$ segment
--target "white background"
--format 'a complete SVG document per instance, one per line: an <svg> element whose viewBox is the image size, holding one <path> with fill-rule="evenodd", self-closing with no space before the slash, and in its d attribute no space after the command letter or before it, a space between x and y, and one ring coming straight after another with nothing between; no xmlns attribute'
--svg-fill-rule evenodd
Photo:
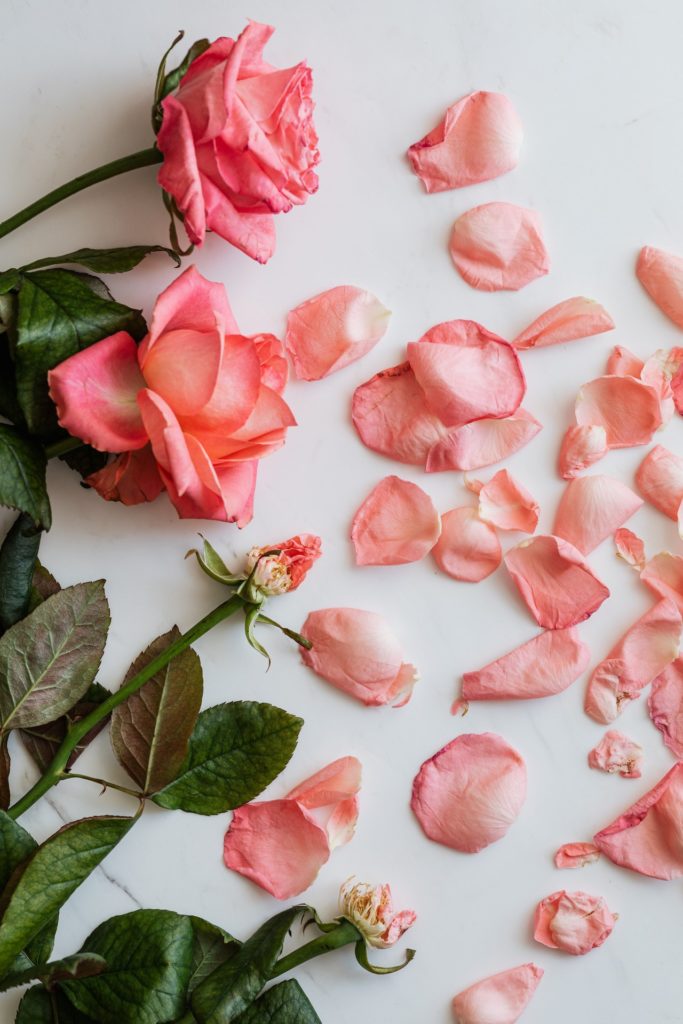
<svg viewBox="0 0 683 1024"><path fill-rule="evenodd" d="M645 746L645 777L633 783L588 770L585 756L603 733L582 711L584 681L550 700L474 706L465 721L448 715L459 675L504 653L537 631L503 569L476 587L440 576L431 561L404 567L355 569L347 533L355 509L380 477L393 472L424 485L441 511L471 501L458 473L428 476L365 451L349 422L353 387L402 358L403 346L437 322L455 317L474 318L510 338L545 308L574 294L601 300L618 323L613 334L523 356L530 389L524 404L545 426L540 436L507 464L542 503L541 531L549 531L562 486L555 469L556 454L579 385L601 372L611 346L618 340L642 356L682 338L643 293L632 272L637 251L645 242L683 253L683 8L673 0L649 6L636 0L377 2L237 2L9 0L3 8L1 216L88 168L151 144L148 110L158 58L180 26L193 38L237 34L248 16L278 26L266 58L283 67L306 57L314 69L322 161L320 193L277 222L278 250L265 269L214 237L193 258L206 277L225 282L241 329L282 334L287 310L322 289L349 282L373 290L394 313L388 334L365 360L320 383L293 383L287 393L299 421L284 450L262 463L254 522L246 529L178 521L167 499L134 510L103 502L61 464L48 471L55 521L40 556L63 584L105 576L114 621L99 679L114 688L139 650L174 622L186 628L223 597L183 556L201 529L228 558L303 530L321 533L326 553L298 593L279 600L273 614L297 627L311 608L345 604L384 612L423 676L406 709L367 710L307 672L291 646L269 634L274 666L267 676L260 656L245 647L237 621L200 641L208 704L238 697L272 701L307 719L295 757L268 793L276 797L335 757L355 753L365 765L359 828L352 844L335 853L306 897L324 915L334 915L337 885L350 874L391 882L398 904L415 907L420 918L408 938L419 954L409 969L389 979L364 975L347 950L314 962L297 973L325 1024L365 1021L447 1024L451 996L480 977L533 959L547 971L524 1022L658 1024L683 1020L682 883L650 881L603 862L575 873L555 871L551 856L562 842L588 839L659 779L672 763L641 702L629 708L618 725ZM272 898L221 865L222 837L230 816L204 818L150 808L133 832L81 888L62 913L57 950L71 953L101 919L144 905L200 914L244 937L279 908ZM411 782L422 761L460 732L498 731L525 755L530 788L524 810L506 838L476 856L461 855L426 840L409 810ZM427 196L405 162L405 148L434 126L450 102L473 89L504 90L520 111L526 134L521 164L511 175L466 189ZM0 267L76 248L165 241L166 221L152 169L144 169L70 200L1 242ZM477 293L460 280L450 262L446 244L453 219L470 207L496 198L534 207L543 217L552 273L518 293ZM581 960L535 945L529 931L535 902L562 886L602 895L621 918L606 945ZM591 559L614 595L581 631L597 662L651 600L607 541ZM41 839L73 817L105 811L131 812L130 800L66 782L21 820ZM172 267L157 256L132 273L110 282L117 297L150 312L155 296L174 277ZM672 522L644 508L629 525L647 537L650 551L681 548ZM80 769L123 781L104 735L80 762ZM613 454L595 469L631 482L643 449ZM15 747L15 794L32 782L36 772ZM661 438L681 453L680 419ZM11 1021L17 995L0 997L0 1018ZM379 958L389 963L402 956L400 948Z"/></svg>

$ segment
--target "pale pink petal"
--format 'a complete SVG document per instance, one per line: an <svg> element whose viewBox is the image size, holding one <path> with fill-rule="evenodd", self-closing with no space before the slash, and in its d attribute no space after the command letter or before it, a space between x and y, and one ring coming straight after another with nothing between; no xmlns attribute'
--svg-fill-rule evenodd
<svg viewBox="0 0 683 1024"><path fill-rule="evenodd" d="M548 254L542 236L540 219L535 211L504 202L492 202L474 208L459 217L454 224L450 242L450 252L457 270L470 285L483 291L517 290L549 272L550 266Z"/></svg>
<svg viewBox="0 0 683 1024"><path fill-rule="evenodd" d="M657 429L663 424L658 393L653 387L631 377L603 376L588 383L582 387L577 398L575 408L576 421L579 426L598 425L605 427L607 446L613 448L629 447L648 443Z"/></svg>
<svg viewBox="0 0 683 1024"><path fill-rule="evenodd" d="M679 658L666 667L663 671L653 682L648 701L648 709L652 722L661 733L665 744L673 753L678 760L683 760L683 658Z"/></svg>
<svg viewBox="0 0 683 1024"><path fill-rule="evenodd" d="M403 564L421 559L433 548L439 536L441 528L440 518L429 496L417 485L394 476L390 476L383 479L371 492L357 511L352 524L351 535L358 565L390 565Z"/></svg>
<svg viewBox="0 0 683 1024"><path fill-rule="evenodd" d="M609 590L593 573L580 552L566 540L552 536L539 536L522 542L506 554L505 563L520 593L539 625L548 629L561 629L575 625L591 616L609 595Z"/></svg>
<svg viewBox="0 0 683 1024"><path fill-rule="evenodd" d="M673 377L678 368L679 364L675 357L672 358L669 350L660 349L647 359L641 372L641 379L654 388L659 397L663 425L667 424L675 413L675 405L671 383Z"/></svg>
<svg viewBox="0 0 683 1024"><path fill-rule="evenodd" d="M461 187L495 178L513 169L517 164L523 135L521 122L515 108L507 97L498 93L478 91L467 95L448 108L442 121L427 135L409 148L408 155L414 171L422 180L428 193Z"/></svg>
<svg viewBox="0 0 683 1024"><path fill-rule="evenodd" d="M539 505L530 493L512 477L508 470L501 470L479 489L479 515L481 519L503 530L513 530L533 533L538 523Z"/></svg>
<svg viewBox="0 0 683 1024"><path fill-rule="evenodd" d="M545 631L519 647L479 670L463 674L462 699L466 701L507 699L527 699L549 696L561 692L571 685L588 666L590 655L588 647L580 641L577 628L571 628Z"/></svg>
<svg viewBox="0 0 683 1024"><path fill-rule="evenodd" d="M542 314L511 342L519 350L544 347L596 335L614 329L614 322L602 305L595 301L584 297L573 297L554 306Z"/></svg>
<svg viewBox="0 0 683 1024"><path fill-rule="evenodd" d="M585 703L585 711L597 721L607 724L615 719L629 702L639 697L643 688L648 685L678 656L682 626L681 614L673 601L664 598L637 621L611 650L605 660L595 669L588 686Z"/></svg>
<svg viewBox="0 0 683 1024"><path fill-rule="evenodd" d="M608 360L606 368L606 375L627 376L639 378L644 366L644 362L624 346L616 345L613 349Z"/></svg>
<svg viewBox="0 0 683 1024"><path fill-rule="evenodd" d="M407 703L417 678L417 671L413 666L404 662L401 646L383 616L372 612L349 608L328 608L310 613L300 631L313 645L311 650L302 649L301 653L304 663L333 685L369 706L392 704L401 705Z"/></svg>
<svg viewBox="0 0 683 1024"><path fill-rule="evenodd" d="M676 411L681 415L683 415L683 364L682 364L672 379L671 385L673 398Z"/></svg>
<svg viewBox="0 0 683 1024"><path fill-rule="evenodd" d="M350 364L363 356L375 346L387 329L390 313L372 293L353 286L338 286L306 301L291 311L288 316L285 344L292 358L296 376L307 381L318 380Z"/></svg>
<svg viewBox="0 0 683 1024"><path fill-rule="evenodd" d="M622 528L615 532L614 538L617 555L629 565L640 573L645 566L646 559L644 542L634 533L630 529Z"/></svg>
<svg viewBox="0 0 683 1024"><path fill-rule="evenodd" d="M428 838L462 852L474 853L502 838L518 816L526 796L526 768L522 757L500 736L490 733L460 735L422 764L413 784L411 807Z"/></svg>
<svg viewBox="0 0 683 1024"><path fill-rule="evenodd" d="M72 435L100 450L117 453L143 448L148 440L136 400L137 393L145 384L138 363L138 349L132 337L125 332L121 331L91 345L59 364L48 373L50 396L57 406L57 415L60 425Z"/></svg>
<svg viewBox="0 0 683 1024"><path fill-rule="evenodd" d="M671 519L677 522L683 497L683 459L658 444L648 454L638 468L636 475L636 482L641 492L649 502Z"/></svg>
<svg viewBox="0 0 683 1024"><path fill-rule="evenodd" d="M110 501L118 501L127 506L156 500L164 487L151 446L147 444L144 448L120 454L111 462L85 479L84 483L96 490L101 497Z"/></svg>
<svg viewBox="0 0 683 1024"><path fill-rule="evenodd" d="M666 552L661 552L649 560L642 571L640 577L649 589L662 598L669 598L674 602L683 616L683 557Z"/></svg>
<svg viewBox="0 0 683 1024"><path fill-rule="evenodd" d="M515 414L504 419L483 419L449 431L446 436L434 443L429 451L426 466L427 472L438 472L450 470L475 470L501 461L519 450L532 440L542 428L540 423L521 407Z"/></svg>
<svg viewBox="0 0 683 1024"><path fill-rule="evenodd" d="M658 784L611 824L594 836L595 844L615 863L650 877L667 880L683 876L683 763L679 762L663 777Z"/></svg>
<svg viewBox="0 0 683 1024"><path fill-rule="evenodd" d="M554 860L555 866L560 869L574 869L586 866L598 860L601 854L599 849L593 843L580 842L566 844L559 848L555 855Z"/></svg>
<svg viewBox="0 0 683 1024"><path fill-rule="evenodd" d="M355 390L352 405L352 421L363 443L372 450L401 462L425 467L430 450L448 431L435 414L429 410L424 393L418 383L409 362L382 371Z"/></svg>
<svg viewBox="0 0 683 1024"><path fill-rule="evenodd" d="M617 918L609 909L602 897L596 897L583 892L569 893L563 890L544 898L536 908L534 920L534 938L540 943L551 948L558 949L573 955L583 955L603 944L611 933Z"/></svg>
<svg viewBox="0 0 683 1024"><path fill-rule="evenodd" d="M294 800L309 810L336 804L358 794L361 784L362 767L357 758L350 756L337 759L299 784L287 794L287 799Z"/></svg>
<svg viewBox="0 0 683 1024"><path fill-rule="evenodd" d="M452 1007L455 1024L516 1024L533 996L544 973L543 969L531 962L523 965L498 973L474 984L458 994L452 1001Z"/></svg>
<svg viewBox="0 0 683 1024"><path fill-rule="evenodd" d="M625 778L637 779L641 777L641 768L643 757L643 749L638 743L616 730L609 730L595 748L588 753L588 763L590 767L611 774L618 774Z"/></svg>
<svg viewBox="0 0 683 1024"><path fill-rule="evenodd" d="M607 434L604 426L591 424L583 426L571 426L564 435L559 455L558 468L561 476L566 479L572 479L585 469L589 468L606 455L608 451Z"/></svg>
<svg viewBox="0 0 683 1024"><path fill-rule="evenodd" d="M554 535L566 539L585 555L590 554L597 546L609 537L643 505L642 500L629 488L618 480L601 475L573 479L567 485L558 506L553 529Z"/></svg>
<svg viewBox="0 0 683 1024"><path fill-rule="evenodd" d="M487 577L498 568L502 559L501 545L494 527L480 519L475 508L470 507L459 507L445 513L441 518L441 534L432 551L434 559L439 568L448 575L458 580L469 582L479 582Z"/></svg>
<svg viewBox="0 0 683 1024"><path fill-rule="evenodd" d="M654 247L646 246L640 250L636 267L636 275L647 292L660 309L679 327L683 327L683 258Z"/></svg>
<svg viewBox="0 0 683 1024"><path fill-rule="evenodd" d="M513 348L505 341L473 321L454 320L434 326L417 343L409 343L407 347L409 361L429 407L446 426L456 427L485 418L504 418L516 412L524 396L526 385L519 358Z"/></svg>

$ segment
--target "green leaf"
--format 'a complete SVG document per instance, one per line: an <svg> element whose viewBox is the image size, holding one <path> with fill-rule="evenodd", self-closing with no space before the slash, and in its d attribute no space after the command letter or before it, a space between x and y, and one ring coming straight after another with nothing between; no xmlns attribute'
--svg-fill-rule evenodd
<svg viewBox="0 0 683 1024"><path fill-rule="evenodd" d="M80 475L84 479L104 467L109 460L109 453L101 452L89 445L84 445L69 452L62 454L59 459Z"/></svg>
<svg viewBox="0 0 683 1024"><path fill-rule="evenodd" d="M68 729L90 713L112 695L109 690L95 682L88 689L82 699L59 718L45 725L20 730L23 743L42 772L46 771L66 736ZM108 715L83 737L68 758L66 766L68 771L87 747L106 726L108 722Z"/></svg>
<svg viewBox="0 0 683 1024"><path fill-rule="evenodd" d="M240 947L241 943L227 932L221 928L193 915L190 919L194 934L191 971L187 989L190 993L216 969L232 957Z"/></svg>
<svg viewBox="0 0 683 1024"><path fill-rule="evenodd" d="M61 590L61 586L48 570L37 560L34 572L31 591L29 607L29 612L34 610L35 608L49 597L57 593Z"/></svg>
<svg viewBox="0 0 683 1024"><path fill-rule="evenodd" d="M68 824L38 847L29 858L15 873L3 893L0 902L0 977L12 967L14 959L29 942L41 932L72 894L126 834L136 819L120 817L103 816L84 819ZM100 952L97 948L90 952Z"/></svg>
<svg viewBox="0 0 683 1024"><path fill-rule="evenodd" d="M42 986L35 986L26 992L19 1006L15 1020L15 1024L92 1024L91 1020L78 1012L61 993L50 993Z"/></svg>
<svg viewBox="0 0 683 1024"><path fill-rule="evenodd" d="M102 657L110 620L108 605L104 592L104 580L76 585L62 590L42 603L28 616L10 628L0 639L0 719L3 729L34 727L56 719L70 708L83 696L94 679Z"/></svg>
<svg viewBox="0 0 683 1024"><path fill-rule="evenodd" d="M77 264L97 273L113 274L131 271L150 253L161 252L166 254L174 261L176 266L180 266L180 261L175 251L160 245L136 245L132 246L101 249L83 248L60 256L43 258L22 267L22 271L30 271L47 267L65 264Z"/></svg>
<svg viewBox="0 0 683 1024"><path fill-rule="evenodd" d="M152 910L139 910L128 914L112 918L102 924L86 939L82 950L97 953L107 961L108 970L98 976L78 981L66 981L61 988L75 1007L102 1024L151 1024L172 1020L183 1012L192 963L193 931L189 918L168 911Z"/></svg>
<svg viewBox="0 0 683 1024"><path fill-rule="evenodd" d="M57 425L55 408L48 394L47 371L68 357L117 331L127 331L137 338L143 337L146 328L140 312L95 293L83 276L68 270L55 269L31 272L25 275L19 292L15 360L17 380L17 396L30 431L42 435L49 435L55 432Z"/></svg>
<svg viewBox="0 0 683 1024"><path fill-rule="evenodd" d="M8 315L3 309L3 301L0 295L0 415L20 427L24 426L24 418L16 396L16 384L14 364L11 355L9 334L5 332L4 315Z"/></svg>
<svg viewBox="0 0 683 1024"><path fill-rule="evenodd" d="M211 707L200 714L190 740L188 755L179 777L152 798L160 806L203 814L216 814L238 807L259 795L282 771L293 754L303 720L269 704L245 701L228 703Z"/></svg>
<svg viewBox="0 0 683 1024"><path fill-rule="evenodd" d="M303 905L297 905L279 913L264 924L250 939L246 941L232 958L216 970L198 986L191 998L192 1010L199 1024L230 1024L252 1005L268 980L281 951L286 936L294 921L309 909Z"/></svg>
<svg viewBox="0 0 683 1024"><path fill-rule="evenodd" d="M32 967L16 973L7 975L0 981L0 992L23 985L35 980L41 981L50 991L57 983L71 979L81 979L97 975L103 972L107 966L106 961L100 956L90 953L78 953L50 963Z"/></svg>
<svg viewBox="0 0 683 1024"><path fill-rule="evenodd" d="M321 1020L298 982L292 979L280 983L267 990L243 1013L237 1018L238 1024L322 1024Z"/></svg>
<svg viewBox="0 0 683 1024"><path fill-rule="evenodd" d="M0 735L0 808L6 810L9 808L11 800L9 779L11 767L11 761L8 746L9 734Z"/></svg>
<svg viewBox="0 0 683 1024"><path fill-rule="evenodd" d="M0 273L0 296L8 293L19 286L21 282L21 273L16 269L10 269Z"/></svg>
<svg viewBox="0 0 683 1024"><path fill-rule="evenodd" d="M42 446L36 442L23 436L13 427L0 424L0 505L12 508L29 515L37 527L49 529L51 524L51 510L46 488L46 458Z"/></svg>
<svg viewBox="0 0 683 1024"><path fill-rule="evenodd" d="M159 99L163 99L178 86L181 79L186 73L191 63L207 49L211 44L209 39L200 39L193 43L180 65L165 76Z"/></svg>
<svg viewBox="0 0 683 1024"><path fill-rule="evenodd" d="M112 745L117 759L145 794L155 793L174 780L183 766L191 737L201 706L203 691L203 679L200 659L189 647L174 658L136 693L113 711L111 726ZM129 668L123 686L182 636L175 626L171 631L155 639Z"/></svg>
<svg viewBox="0 0 683 1024"><path fill-rule="evenodd" d="M202 537L203 545L201 552L192 548L185 557L195 555L200 566L205 573L215 581L229 586L243 582L246 577L235 574L229 569L213 547L206 539Z"/></svg>
<svg viewBox="0 0 683 1024"><path fill-rule="evenodd" d="M4 890L15 870L32 856L38 845L31 835L3 811L0 811L0 890ZM17 970L24 969L33 965L46 962L52 950L58 919L56 914L28 944L24 952L19 953L12 967Z"/></svg>
<svg viewBox="0 0 683 1024"><path fill-rule="evenodd" d="M4 631L24 617L28 611L31 595L33 578L41 536L40 531L36 531L33 520L23 512L17 518L5 537L0 548L0 633Z"/></svg>

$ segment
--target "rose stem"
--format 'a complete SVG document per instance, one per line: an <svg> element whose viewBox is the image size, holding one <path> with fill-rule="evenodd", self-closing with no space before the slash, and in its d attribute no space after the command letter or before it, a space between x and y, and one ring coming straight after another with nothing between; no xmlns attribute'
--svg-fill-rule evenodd
<svg viewBox="0 0 683 1024"><path fill-rule="evenodd" d="M333 930L321 935L278 960L270 974L270 979L278 977L305 962L318 956L348 944L363 941L360 932L350 921L343 919Z"/></svg>

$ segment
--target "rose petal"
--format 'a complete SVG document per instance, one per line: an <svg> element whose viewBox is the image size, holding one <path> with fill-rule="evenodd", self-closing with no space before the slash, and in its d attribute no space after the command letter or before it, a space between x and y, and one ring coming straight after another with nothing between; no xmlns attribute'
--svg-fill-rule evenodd
<svg viewBox="0 0 683 1024"><path fill-rule="evenodd" d="M462 734L444 747L422 765L414 781L411 807L428 838L457 850L474 853L503 837L519 814L526 795L526 768L522 757L497 734Z"/></svg>
<svg viewBox="0 0 683 1024"><path fill-rule="evenodd" d="M471 209L457 219L454 225L450 242L450 252L456 268L464 279L475 288L486 291L518 290L537 278L548 273L550 268L549 257L542 237L540 219L535 211L504 202L491 202Z"/></svg>
<svg viewBox="0 0 683 1024"><path fill-rule="evenodd" d="M648 561L641 573L640 577L649 589L662 598L669 598L674 602L683 616L683 557L666 552L661 552Z"/></svg>
<svg viewBox="0 0 683 1024"><path fill-rule="evenodd" d="M418 675L413 665L404 663L400 644L383 617L375 613L352 608L330 608L309 613L301 632L313 645L311 650L301 649L302 660L321 677L368 706L378 706L390 703L401 706L409 700Z"/></svg>
<svg viewBox="0 0 683 1024"><path fill-rule="evenodd" d="M350 756L337 759L299 784L287 794L287 799L295 800L302 806L311 809L334 805L357 794L361 785L362 767L357 758Z"/></svg>
<svg viewBox="0 0 683 1024"><path fill-rule="evenodd" d="M597 610L610 593L607 587L595 576L579 551L567 541L553 536L540 536L524 541L505 555L505 563L520 593L539 625L548 629L561 629L575 625L586 619Z"/></svg>
<svg viewBox="0 0 683 1024"><path fill-rule="evenodd" d="M583 955L603 944L612 932L617 917L612 914L602 897L596 897L580 891L572 893L561 890L543 899L536 908L534 920L534 938L540 943L551 948L558 949L573 955Z"/></svg>
<svg viewBox="0 0 683 1024"><path fill-rule="evenodd" d="M464 97L448 108L442 121L427 135L409 148L408 155L414 171L422 180L428 193L461 187L495 178L514 168L517 164L523 135L521 122L515 108L507 97L499 93L476 91Z"/></svg>
<svg viewBox="0 0 683 1024"><path fill-rule="evenodd" d="M141 359L147 355L159 337L168 332L185 330L208 332L215 330L217 318L226 334L240 334L229 304L225 288L222 283L209 281L201 275L195 266L190 266L171 283L158 297L154 307L149 334L141 347Z"/></svg>
<svg viewBox="0 0 683 1024"><path fill-rule="evenodd" d="M87 477L84 482L106 500L118 501L127 506L154 501L164 488L151 447L147 444L144 448L121 454L101 469Z"/></svg>
<svg viewBox="0 0 683 1024"><path fill-rule="evenodd" d="M259 361L261 372L261 383L277 393L282 394L288 379L288 365L283 344L278 338L270 334L257 334L247 339L253 342Z"/></svg>
<svg viewBox="0 0 683 1024"><path fill-rule="evenodd" d="M610 825L594 836L595 843L614 863L650 877L667 880L683 876L683 763L678 763L646 794Z"/></svg>
<svg viewBox="0 0 683 1024"><path fill-rule="evenodd" d="M641 572L645 565L646 559L644 542L634 533L630 529L622 528L615 532L614 537L617 555L633 568Z"/></svg>
<svg viewBox="0 0 683 1024"><path fill-rule="evenodd" d="M313 297L292 310L288 316L285 344L293 360L295 374L300 380L318 380L362 357L376 345L387 329L390 313L372 293L353 286L338 286Z"/></svg>
<svg viewBox="0 0 683 1024"><path fill-rule="evenodd" d="M578 426L599 425L605 427L608 448L628 447L648 443L654 433L662 424L662 415L656 389L632 377L602 376L581 387L574 409Z"/></svg>
<svg viewBox="0 0 683 1024"><path fill-rule="evenodd" d="M643 755L643 749L639 744L618 731L609 729L598 744L588 753L588 763L590 767L611 774L618 774L625 778L640 778Z"/></svg>
<svg viewBox="0 0 683 1024"><path fill-rule="evenodd" d="M680 507L683 500L683 459L657 444L643 460L636 473L636 482L641 492L652 505L672 520L678 521Z"/></svg>
<svg viewBox="0 0 683 1024"><path fill-rule="evenodd" d="M571 480L566 487L558 507L552 534L568 541L587 556L601 543L609 537L642 506L643 502L633 491L619 481L606 476L596 475Z"/></svg>
<svg viewBox="0 0 683 1024"><path fill-rule="evenodd" d="M652 299L667 316L679 327L683 327L683 258L654 247L646 246L640 250L636 267L636 274L639 280Z"/></svg>
<svg viewBox="0 0 683 1024"><path fill-rule="evenodd" d="M429 451L426 466L427 472L438 472L450 470L476 470L503 460L523 447L536 436L542 428L540 423L521 407L515 414L504 419L483 419L449 431L445 437L435 442Z"/></svg>
<svg viewBox="0 0 683 1024"><path fill-rule="evenodd" d="M606 375L627 376L639 378L644 366L644 362L624 346L618 345L613 348L608 360L606 368Z"/></svg>
<svg viewBox="0 0 683 1024"><path fill-rule="evenodd" d="M681 415L683 415L683 363L673 377L671 383L672 394L676 411Z"/></svg>
<svg viewBox="0 0 683 1024"><path fill-rule="evenodd" d="M596 301L583 297L573 297L554 306L542 314L511 342L518 349L523 350L542 347L589 337L614 329L614 322L605 309Z"/></svg>
<svg viewBox="0 0 683 1024"><path fill-rule="evenodd" d="M442 571L455 579L470 582L479 582L487 577L498 568L502 559L502 550L494 527L480 519L475 509L470 507L461 507L446 512L441 518L441 534L432 551L435 562Z"/></svg>
<svg viewBox="0 0 683 1024"><path fill-rule="evenodd" d="M648 709L652 722L661 733L665 744L674 754L678 760L683 760L683 658L679 657L668 666L663 671L653 682L648 701Z"/></svg>
<svg viewBox="0 0 683 1024"><path fill-rule="evenodd" d="M556 867L560 869L574 869L586 866L598 860L601 854L599 849L593 844L589 843L569 843L560 847L555 855L554 862Z"/></svg>
<svg viewBox="0 0 683 1024"><path fill-rule="evenodd" d="M561 692L571 685L588 666L590 652L587 646L580 641L576 628L571 628L546 631L481 669L463 674L462 699L466 701L508 699L527 699L549 696Z"/></svg>
<svg viewBox="0 0 683 1024"><path fill-rule="evenodd" d="M388 476L376 485L357 511L352 524L351 535L358 565L396 565L416 561L424 557L433 547L439 536L441 528L439 516L429 496L417 485L394 476Z"/></svg>
<svg viewBox="0 0 683 1024"><path fill-rule="evenodd" d="M507 470L499 470L479 491L479 517L501 530L514 530L533 533L538 523L540 507L531 494L515 480Z"/></svg>
<svg viewBox="0 0 683 1024"><path fill-rule="evenodd" d="M543 969L532 963L528 963L499 973L474 984L457 995L452 1002L455 1024L516 1024L532 997L544 973Z"/></svg>
<svg viewBox="0 0 683 1024"><path fill-rule="evenodd" d="M564 435L559 455L558 468L561 476L566 479L571 479L600 460L608 452L607 433L603 426L590 424L583 426L571 426Z"/></svg>

